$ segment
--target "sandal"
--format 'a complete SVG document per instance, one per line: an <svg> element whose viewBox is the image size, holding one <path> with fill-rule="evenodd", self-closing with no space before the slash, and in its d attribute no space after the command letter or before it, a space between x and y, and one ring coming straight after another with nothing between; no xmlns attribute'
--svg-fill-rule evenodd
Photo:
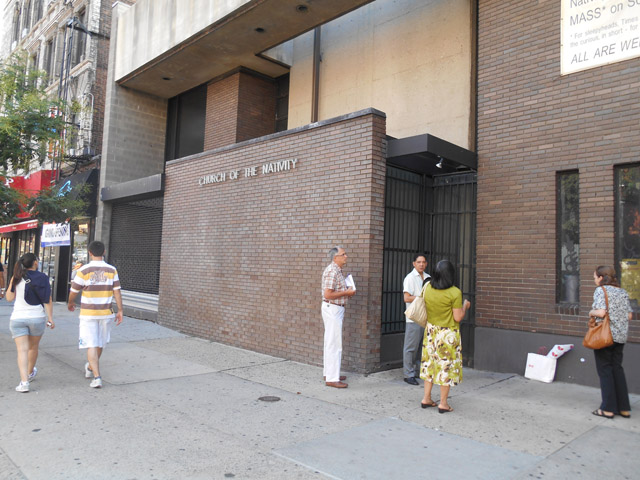
<svg viewBox="0 0 640 480"><path fill-rule="evenodd" d="M613 419L614 417L614 415L606 415L601 409L597 409L592 412L593 415L606 418L609 419Z"/></svg>
<svg viewBox="0 0 640 480"><path fill-rule="evenodd" d="M428 403L426 404L421 401L420 404L423 409L431 407L436 407L437 405L437 403L433 401L430 402L432 403Z"/></svg>
<svg viewBox="0 0 640 480"><path fill-rule="evenodd" d="M438 406L438 409L439 413L443 414L444 413L453 412L453 408L449 406L448 408L442 408Z"/></svg>
<svg viewBox="0 0 640 480"><path fill-rule="evenodd" d="M619 414L621 417L629 419L631 417L630 412L626 411L622 412L619 413Z"/></svg>

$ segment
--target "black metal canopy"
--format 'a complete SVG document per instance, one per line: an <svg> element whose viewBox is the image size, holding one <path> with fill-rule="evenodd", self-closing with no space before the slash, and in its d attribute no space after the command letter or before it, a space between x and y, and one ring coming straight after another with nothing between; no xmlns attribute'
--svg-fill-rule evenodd
<svg viewBox="0 0 640 480"><path fill-rule="evenodd" d="M387 158L387 163L432 176L467 171L477 171L477 154L464 148L429 134L424 134L400 139L388 137Z"/></svg>

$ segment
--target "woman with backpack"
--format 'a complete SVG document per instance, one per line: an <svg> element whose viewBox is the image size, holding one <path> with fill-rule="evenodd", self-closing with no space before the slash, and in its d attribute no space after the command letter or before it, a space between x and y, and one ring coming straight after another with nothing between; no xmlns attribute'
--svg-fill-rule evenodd
<svg viewBox="0 0 640 480"><path fill-rule="evenodd" d="M24 393L29 391L31 381L36 377L37 371L36 365L39 344L45 329L45 325L52 329L56 326L53 321L53 307L51 297L51 290L48 276L41 272L37 271L38 259L33 253L25 253L15 265L12 277L6 292L7 301L16 301L10 318L10 330L15 341L17 349L17 361L21 379L20 384L16 387L16 391Z"/></svg>

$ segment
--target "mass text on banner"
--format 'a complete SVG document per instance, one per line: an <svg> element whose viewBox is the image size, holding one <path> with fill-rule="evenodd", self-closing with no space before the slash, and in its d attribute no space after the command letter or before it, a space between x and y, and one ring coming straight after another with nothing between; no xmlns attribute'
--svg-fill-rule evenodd
<svg viewBox="0 0 640 480"><path fill-rule="evenodd" d="M561 67L561 74L564 75L633 58L640 57L640 0L562 0Z"/></svg>

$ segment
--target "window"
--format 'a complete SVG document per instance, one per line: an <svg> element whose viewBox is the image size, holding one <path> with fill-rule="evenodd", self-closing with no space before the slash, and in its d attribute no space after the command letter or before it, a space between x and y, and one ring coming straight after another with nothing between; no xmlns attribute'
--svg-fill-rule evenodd
<svg viewBox="0 0 640 480"><path fill-rule="evenodd" d="M289 92L289 73L276 78L277 87L276 110L276 127L275 131L278 132L287 130L288 124L288 114Z"/></svg>
<svg viewBox="0 0 640 480"><path fill-rule="evenodd" d="M168 103L167 128L165 155L165 161L180 158L193 154L204 152L204 141L206 106L207 88L205 84L170 99Z"/></svg>
<svg viewBox="0 0 640 480"><path fill-rule="evenodd" d="M73 35L73 43L72 66L76 66L78 64L84 59L87 36L82 30L78 29L72 29L71 32ZM77 16L79 23L83 26L85 26L86 18L86 10L82 10Z"/></svg>
<svg viewBox="0 0 640 480"><path fill-rule="evenodd" d="M628 293L634 310L638 309L640 302L640 165L617 167L615 173L616 195L615 235L616 249L616 264L621 285Z"/></svg>
<svg viewBox="0 0 640 480"><path fill-rule="evenodd" d="M43 13L43 6L44 0L36 0L36 8L35 13L34 24L38 22L42 17Z"/></svg>
<svg viewBox="0 0 640 480"><path fill-rule="evenodd" d="M23 28L23 31L26 32L30 30L31 25L30 21L31 17L31 0L27 0L24 6Z"/></svg>
<svg viewBox="0 0 640 480"><path fill-rule="evenodd" d="M17 42L20 38L20 7L19 3L16 3L14 11L13 22L13 40Z"/></svg>
<svg viewBox="0 0 640 480"><path fill-rule="evenodd" d="M579 276L580 272L579 253L580 238L579 231L579 178L577 170L557 173L557 230L558 234L557 257L557 303L579 304Z"/></svg>
<svg viewBox="0 0 640 480"><path fill-rule="evenodd" d="M39 68L38 63L38 54L37 52L33 54L32 54L30 59L29 68L30 73L36 72ZM32 76L31 81L33 86L36 86L37 82L37 76Z"/></svg>
<svg viewBox="0 0 640 480"><path fill-rule="evenodd" d="M53 58L53 39L51 39L46 42L45 48L43 69L47 72L47 82L51 84L53 75L52 76Z"/></svg>

